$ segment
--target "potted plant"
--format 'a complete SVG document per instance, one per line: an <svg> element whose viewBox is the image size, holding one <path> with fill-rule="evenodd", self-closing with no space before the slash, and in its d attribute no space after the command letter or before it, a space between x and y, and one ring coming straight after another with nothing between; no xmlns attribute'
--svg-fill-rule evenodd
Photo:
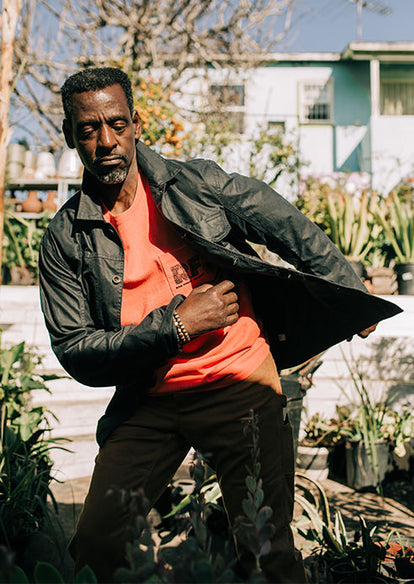
<svg viewBox="0 0 414 584"><path fill-rule="evenodd" d="M329 420L319 413L315 413L305 421L303 429L303 435L299 441L297 455L297 467L300 472L305 472L307 476L316 480L323 480L327 478L329 473L329 463L330 455L333 449L343 438L340 429L341 424L339 419L332 418Z"/></svg>
<svg viewBox="0 0 414 584"><path fill-rule="evenodd" d="M402 538L399 532L395 530L392 530L385 541L378 542L377 544L383 549L385 554L384 561L382 565L382 570L386 575L399 580L410 581L414 580L414 548L403 544ZM395 535L398 541L393 541L392 538Z"/></svg>
<svg viewBox="0 0 414 584"><path fill-rule="evenodd" d="M399 411L392 409L386 400L374 401L369 394L364 382L362 375L352 372L354 386L359 398L349 405L340 408L344 418L338 430L345 440L346 480L349 485L354 488L376 487L380 489L391 459L396 467L409 464L407 458L412 451L410 443L414 432L414 413L405 406Z"/></svg>
<svg viewBox="0 0 414 584"><path fill-rule="evenodd" d="M389 408L385 400L374 400L371 396L364 381L364 377L356 364L351 365L342 351L342 355L350 375L352 383L353 396L341 389L349 401L349 415L346 423L341 425L341 432L345 439L346 457L346 470L347 482L352 488L359 489L369 487L376 487L379 491L388 466L390 447L389 437L384 431L384 425Z"/></svg>
<svg viewBox="0 0 414 584"><path fill-rule="evenodd" d="M376 216L389 241L395 255L395 264L394 269L396 273L399 294L414 294L414 208L411 202L402 202L396 192L392 192L381 204L377 204L375 211Z"/></svg>
<svg viewBox="0 0 414 584"><path fill-rule="evenodd" d="M397 294L397 278L394 269L394 254L391 246L384 231L380 231L371 249L365 259L367 278L371 285L370 291L372 294L387 295Z"/></svg>
<svg viewBox="0 0 414 584"><path fill-rule="evenodd" d="M303 509L304 514L296 523L295 528L300 535L313 545L313 556L316 561L318 576L314 581L319 582L323 581L347 583L356 583L365 582L376 583L385 582L380 573L381 563L385 556L385 549L374 541L376 526L369 528L363 516L359 516L360 528L353 536L347 532L341 513L336 511L334 521L331 520L331 512L326 495L322 487L316 482L303 475L299 475L298 490L294 500Z"/></svg>
<svg viewBox="0 0 414 584"><path fill-rule="evenodd" d="M361 277L365 276L363 264L381 230L374 212L376 204L376 196L367 191L363 191L359 198L343 190L332 190L325 193L327 210L326 221L327 221L326 230L327 234L344 255L352 264Z"/></svg>

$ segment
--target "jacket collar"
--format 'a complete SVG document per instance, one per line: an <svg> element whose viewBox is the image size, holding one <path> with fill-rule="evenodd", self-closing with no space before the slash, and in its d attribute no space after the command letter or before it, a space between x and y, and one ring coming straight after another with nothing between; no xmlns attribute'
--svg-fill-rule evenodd
<svg viewBox="0 0 414 584"><path fill-rule="evenodd" d="M162 196L161 187L175 177L181 170L179 162L166 160L141 142L137 141L137 155L138 165L140 169L147 178L152 188L153 195L156 203L158 205ZM84 191L85 177L84 177L80 194L79 204L76 218L80 220L103 220L102 208L98 198L93 198Z"/></svg>

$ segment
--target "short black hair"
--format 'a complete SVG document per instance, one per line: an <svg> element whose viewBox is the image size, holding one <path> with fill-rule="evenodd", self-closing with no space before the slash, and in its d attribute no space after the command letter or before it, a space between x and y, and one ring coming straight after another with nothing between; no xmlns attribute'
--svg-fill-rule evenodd
<svg viewBox="0 0 414 584"><path fill-rule="evenodd" d="M133 98L131 82L127 74L120 69L109 67L102 67L100 68L88 68L80 71L70 76L64 83L61 88L61 95L64 112L66 119L70 119L72 111L72 96L76 93L82 93L88 91L97 91L113 85L119 84L124 91L129 109L132 115L133 109Z"/></svg>

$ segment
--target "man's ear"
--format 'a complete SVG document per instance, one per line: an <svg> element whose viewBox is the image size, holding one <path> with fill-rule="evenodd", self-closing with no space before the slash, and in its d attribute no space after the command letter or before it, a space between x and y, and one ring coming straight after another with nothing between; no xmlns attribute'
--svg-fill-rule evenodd
<svg viewBox="0 0 414 584"><path fill-rule="evenodd" d="M142 122L137 110L134 110L132 114L132 119L135 130L134 132L135 138L138 141L141 136L142 130Z"/></svg>
<svg viewBox="0 0 414 584"><path fill-rule="evenodd" d="M66 143L69 148L71 149L75 148L75 146L72 133L72 126L70 122L65 118L63 121L62 129L64 134Z"/></svg>

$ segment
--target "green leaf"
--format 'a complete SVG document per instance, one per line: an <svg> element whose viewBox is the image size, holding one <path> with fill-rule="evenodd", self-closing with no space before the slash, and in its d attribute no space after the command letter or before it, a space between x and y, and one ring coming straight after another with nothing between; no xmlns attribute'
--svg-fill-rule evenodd
<svg viewBox="0 0 414 584"><path fill-rule="evenodd" d="M259 542L261 545L266 543L266 541L271 539L271 538L274 534L276 530L275 526L270 523L268 523L262 527L259 532Z"/></svg>
<svg viewBox="0 0 414 584"><path fill-rule="evenodd" d="M259 554L261 557L270 553L271 549L271 545L270 541L266 540L263 544L260 549Z"/></svg>
<svg viewBox="0 0 414 584"><path fill-rule="evenodd" d="M76 575L74 580L74 584L97 584L97 578L95 574L92 569L88 566L84 566Z"/></svg>
<svg viewBox="0 0 414 584"><path fill-rule="evenodd" d="M245 481L247 487L249 491L253 494L255 493L256 487L256 482L255 478L250 475L248 475Z"/></svg>
<svg viewBox="0 0 414 584"><path fill-rule="evenodd" d="M38 562L35 567L34 572L34 580L35 584L64 584L64 580L59 572L52 564L45 562Z"/></svg>
<svg viewBox="0 0 414 584"><path fill-rule="evenodd" d="M258 489L255 495L254 500L256 508L257 509L259 509L261 506L263 502L264 498L264 493L262 489Z"/></svg>
<svg viewBox="0 0 414 584"><path fill-rule="evenodd" d="M256 509L254 505L250 500L244 499L242 503L243 508L244 512L249 519L253 522L255 522L256 516Z"/></svg>
<svg viewBox="0 0 414 584"><path fill-rule="evenodd" d="M25 573L20 567L16 566L15 566L13 570L8 576L8 583L11 584L29 584L29 581Z"/></svg>
<svg viewBox="0 0 414 584"><path fill-rule="evenodd" d="M164 519L172 517L187 510L191 502L193 495L190 493L179 502L179 504L173 507L172 511L167 514L163 516Z"/></svg>
<svg viewBox="0 0 414 584"><path fill-rule="evenodd" d="M259 529L269 520L273 513L272 509L267 506L260 509L257 515L255 524L256 524L257 529Z"/></svg>

